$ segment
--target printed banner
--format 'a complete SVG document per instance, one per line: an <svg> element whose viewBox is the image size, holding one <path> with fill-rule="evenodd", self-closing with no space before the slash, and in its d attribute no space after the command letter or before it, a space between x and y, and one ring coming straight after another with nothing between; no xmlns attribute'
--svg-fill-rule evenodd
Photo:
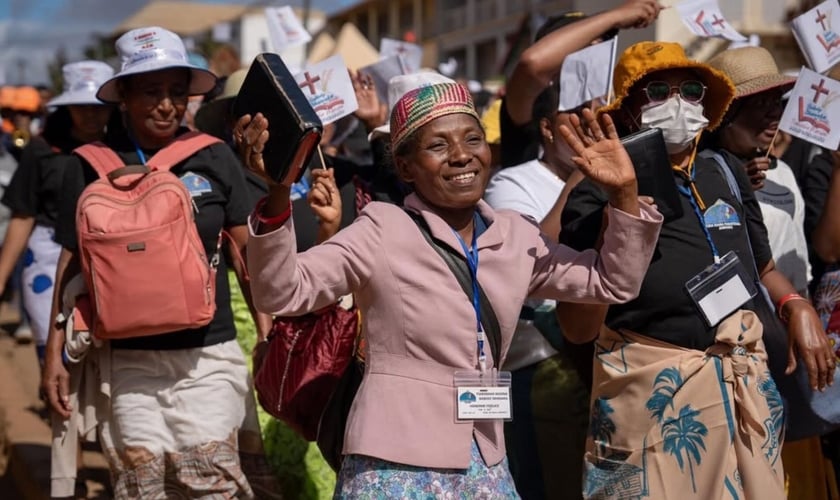
<svg viewBox="0 0 840 500"><path fill-rule="evenodd" d="M810 67L818 73L824 73L836 64L840 63L840 14L840 4L835 0L828 0L793 20L791 25L793 33Z"/></svg>
<svg viewBox="0 0 840 500"><path fill-rule="evenodd" d="M716 0L687 0L676 5L678 11L685 25L695 34L702 37L718 37L738 42L742 42L748 39L734 29L730 23L725 19Z"/></svg>
<svg viewBox="0 0 840 500"><path fill-rule="evenodd" d="M269 7L265 9L265 14L268 25L269 34L274 52L279 53L287 48L307 43L312 40L311 36L302 24L290 6L285 6L281 7Z"/></svg>
<svg viewBox="0 0 840 500"><path fill-rule="evenodd" d="M612 79L612 72L615 62L617 42L617 36L612 39L586 48L568 55L565 59L561 68L560 83L559 111L569 111L595 99L605 97L609 92Z"/></svg>
<svg viewBox="0 0 840 500"><path fill-rule="evenodd" d="M422 47L416 44L388 38L382 38L380 45L380 58L383 59L401 55L406 65L406 73L412 73L417 72L421 68L422 62L423 51Z"/></svg>
<svg viewBox="0 0 840 500"><path fill-rule="evenodd" d="M837 150L840 145L840 82L829 78L806 68L802 68L780 122L780 129L802 139L822 147L832 150Z"/></svg>
<svg viewBox="0 0 840 500"><path fill-rule="evenodd" d="M343 59L340 55L335 55L316 64L307 66L305 70L295 76L297 82L324 125L331 123L358 110L358 105L351 80Z"/></svg>

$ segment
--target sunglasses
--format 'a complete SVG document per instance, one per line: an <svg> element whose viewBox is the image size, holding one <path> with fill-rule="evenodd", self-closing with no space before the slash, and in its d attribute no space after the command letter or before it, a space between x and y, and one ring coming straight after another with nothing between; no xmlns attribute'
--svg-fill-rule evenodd
<svg viewBox="0 0 840 500"><path fill-rule="evenodd" d="M688 102L696 103L701 101L705 94L706 87L702 82L694 80L687 80L682 82L676 87L671 86L668 82L660 81L651 81L643 89L649 101L653 103L662 102L670 98L674 89L678 90L681 98Z"/></svg>

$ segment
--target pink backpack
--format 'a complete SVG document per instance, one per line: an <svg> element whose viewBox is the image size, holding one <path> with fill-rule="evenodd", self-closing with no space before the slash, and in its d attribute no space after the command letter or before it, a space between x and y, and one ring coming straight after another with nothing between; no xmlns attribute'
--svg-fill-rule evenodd
<svg viewBox="0 0 840 500"><path fill-rule="evenodd" d="M212 136L197 132L182 135L149 159L146 165L126 165L114 151L101 143L90 143L74 150L95 169L100 178L84 189L77 204L76 221L79 253L84 277L90 293L95 315L93 331L98 338L119 339L159 334L208 325L215 313L215 265L209 260L195 225L192 198L184 183L169 170L203 148L222 141Z"/></svg>

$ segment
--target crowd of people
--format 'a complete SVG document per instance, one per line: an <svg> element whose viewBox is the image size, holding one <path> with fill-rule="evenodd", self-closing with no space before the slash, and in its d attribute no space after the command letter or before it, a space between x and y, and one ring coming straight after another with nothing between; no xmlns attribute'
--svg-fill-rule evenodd
<svg viewBox="0 0 840 500"><path fill-rule="evenodd" d="M573 12L548 19L521 55L503 89L488 102L461 83L428 69L392 78L383 103L369 74L350 72L359 109L323 130L320 146L299 182L271 178L262 154L272 138L267 117L232 114L247 71L228 50L209 63L190 57L180 36L156 26L129 31L114 42L120 67L89 59L64 66L64 91L46 99L33 87L0 88L0 183L6 220L0 258L0 294L21 298L19 341L34 340L53 427L52 496L77 495L76 443L95 436L109 464L114 498L282 498L282 485L266 460L248 357L238 345L229 278L237 279L257 332L258 351L277 340L276 322L350 302L358 317L363 374L339 434L343 436L333 498L595 499L638 498L838 499L840 440L830 426L817 428L796 417L811 396L832 388L840 352L829 331L840 250L833 199L840 196L840 152L822 149L777 130L794 77L782 74L771 51L757 46L730 48L703 62L690 59L679 43L644 41L626 48L615 63L612 94L560 111L560 71L568 55L628 30L650 26L663 8L657 0L627 0L616 8L591 15ZM673 188L673 198L643 191L628 140L656 139L659 183Z"/></svg>

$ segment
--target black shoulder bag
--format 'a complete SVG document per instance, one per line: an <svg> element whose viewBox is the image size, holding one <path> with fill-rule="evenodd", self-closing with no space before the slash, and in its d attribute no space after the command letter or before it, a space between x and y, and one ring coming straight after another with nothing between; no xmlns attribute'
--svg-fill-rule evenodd
<svg viewBox="0 0 840 500"><path fill-rule="evenodd" d="M336 472L341 466L345 430L350 408L362 379L363 369L359 361L354 358L339 381L322 415L317 436L317 444L325 459ZM407 211L407 213L417 225L426 240L442 258L454 275L465 294L472 300L472 280L468 266L463 257L446 244L432 237L425 221L419 214ZM493 308L481 286L479 285L479 304L481 317L495 366L500 366L501 330Z"/></svg>

